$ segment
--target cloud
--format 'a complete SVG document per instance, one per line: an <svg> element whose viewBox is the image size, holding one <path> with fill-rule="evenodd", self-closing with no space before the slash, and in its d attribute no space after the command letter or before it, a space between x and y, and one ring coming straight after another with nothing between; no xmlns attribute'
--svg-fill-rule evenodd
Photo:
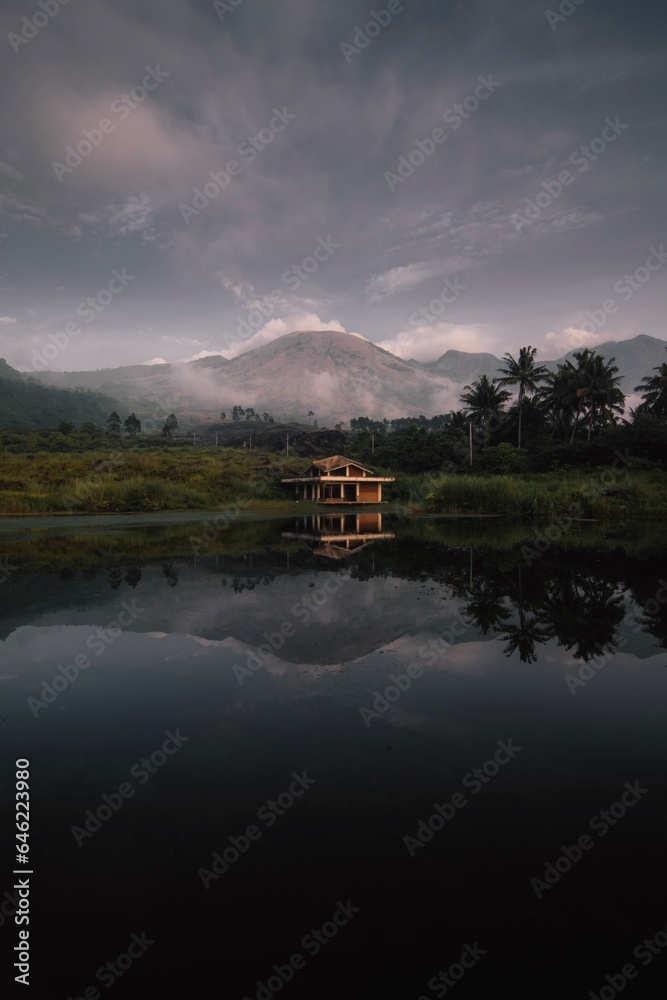
<svg viewBox="0 0 667 1000"><path fill-rule="evenodd" d="M0 324L5 325L9 325L16 324L18 321L16 317L8 316L0 316Z"/></svg>
<svg viewBox="0 0 667 1000"><path fill-rule="evenodd" d="M265 324L248 340L239 339L237 343L225 348L223 352L225 357L230 359L269 343L288 333L303 331L315 331L332 330L340 332L347 332L338 320L323 320L318 314L292 311L287 319L279 318L271 319Z"/></svg>
<svg viewBox="0 0 667 1000"><path fill-rule="evenodd" d="M450 349L474 353L481 351L492 350L494 345L485 343L484 327L479 324L465 326L441 322L435 325L417 327L400 333L390 340L379 342L378 346L405 360L412 359L422 362L435 361Z"/></svg>
<svg viewBox="0 0 667 1000"><path fill-rule="evenodd" d="M385 297L410 290L430 279L437 276L443 277L457 272L471 266L472 261L464 257L454 257L448 259L407 265L393 268L373 277L367 286L366 291L369 296L369 303L377 302Z"/></svg>
<svg viewBox="0 0 667 1000"><path fill-rule="evenodd" d="M118 204L110 204L95 211L79 214L79 221L86 226L104 228L109 236L113 237L130 235L136 233L141 233L143 243L154 240L153 219L154 209L147 195L143 194L138 196L131 196L122 203Z"/></svg>
<svg viewBox="0 0 667 1000"><path fill-rule="evenodd" d="M587 347L592 348L604 342L616 342L625 340L633 336L633 333L627 330L613 332L606 330L592 334L585 330L570 325L559 332L549 332L544 336L545 351L556 350L559 356L573 350L579 350Z"/></svg>

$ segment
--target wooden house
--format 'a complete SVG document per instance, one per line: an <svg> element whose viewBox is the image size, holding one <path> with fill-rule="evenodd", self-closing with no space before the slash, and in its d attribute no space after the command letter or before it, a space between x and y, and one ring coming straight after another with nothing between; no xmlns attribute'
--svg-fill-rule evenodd
<svg viewBox="0 0 667 1000"><path fill-rule="evenodd" d="M394 482L394 478L373 476L372 471L357 461L346 458L340 455L336 455L312 462L301 477L281 480L287 484L294 484L297 500L308 500L324 504L366 504L382 502L382 484Z"/></svg>

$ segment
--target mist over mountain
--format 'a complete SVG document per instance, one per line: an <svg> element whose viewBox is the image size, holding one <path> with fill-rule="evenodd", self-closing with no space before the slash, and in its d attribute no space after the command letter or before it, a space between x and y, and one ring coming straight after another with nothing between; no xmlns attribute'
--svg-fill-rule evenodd
<svg viewBox="0 0 667 1000"><path fill-rule="evenodd" d="M34 376L47 386L72 389L83 388L117 399L128 409L135 410L142 420L160 421L172 410L181 421L217 420L221 410L229 411L233 405L250 406L284 420L306 420L310 410L322 426L364 415L374 419L435 414L459 408L461 389L483 375L496 378L503 361L491 354L450 350L431 363L403 360L361 337L336 331L293 332L230 360L220 356L173 364L143 365L84 372L44 372ZM608 359L614 357L624 379L620 385L626 394L665 359L666 342L643 334L627 341L603 343L594 349ZM563 358L540 362L552 369L566 357L572 359L574 351Z"/></svg>

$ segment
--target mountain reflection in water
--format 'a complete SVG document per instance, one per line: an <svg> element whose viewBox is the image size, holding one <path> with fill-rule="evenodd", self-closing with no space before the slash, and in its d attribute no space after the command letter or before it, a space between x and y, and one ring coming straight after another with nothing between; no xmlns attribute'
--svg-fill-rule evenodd
<svg viewBox="0 0 667 1000"><path fill-rule="evenodd" d="M34 816L30 842L41 884L29 927L60 959L35 971L40 998L84 996L101 965L123 951L133 932L156 942L117 985L118 995L199 995L212 975L222 996L256 998L274 969L305 950L303 938L348 903L360 910L285 986L285 997L403 998L435 995L426 984L477 942L486 953L460 986L461 996L492 996L504 976L520 996L584 996L632 958L635 945L664 928L665 733L667 606L664 527L573 523L559 542L536 556L534 528L497 519L406 519L379 511L235 523L205 534L205 522L88 525L79 528L0 524L0 564L10 567L0 587L0 742L6 760L30 759ZM530 881L589 829L590 819L636 781L649 790L610 834L538 898ZM509 742L521 750L474 794L461 782ZM304 773L314 784L269 823L260 822L266 802L280 800ZM459 791L467 804L437 830L423 824ZM92 832L98 809L129 780L132 794ZM172 757L160 752L167 732L187 738ZM638 997L662 996L644 969ZM13 925L2 910L0 936L13 937ZM135 768L154 753L155 773ZM245 836L254 822L261 836Z"/></svg>

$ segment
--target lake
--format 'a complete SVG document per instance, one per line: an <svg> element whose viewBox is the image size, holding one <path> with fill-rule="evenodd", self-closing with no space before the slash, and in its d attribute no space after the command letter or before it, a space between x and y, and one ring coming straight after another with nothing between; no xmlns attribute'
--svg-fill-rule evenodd
<svg viewBox="0 0 667 1000"><path fill-rule="evenodd" d="M0 729L4 831L0 935L9 952L18 942L16 878L28 883L33 997L159 996L406 998L495 996L501 987L514 996L663 998L667 964L665 830L667 663L667 534L662 524L572 522L532 527L495 518L418 518L358 513L235 521L216 514L0 520ZM14 761L29 761L29 868L13 858Z"/></svg>

